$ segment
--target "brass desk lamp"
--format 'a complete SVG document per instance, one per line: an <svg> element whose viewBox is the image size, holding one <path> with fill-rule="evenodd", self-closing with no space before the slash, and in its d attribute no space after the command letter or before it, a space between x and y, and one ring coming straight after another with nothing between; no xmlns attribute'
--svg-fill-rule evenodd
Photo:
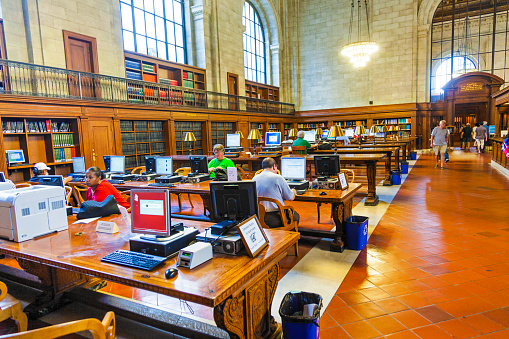
<svg viewBox="0 0 509 339"><path fill-rule="evenodd" d="M196 138L193 132L186 132L184 140L184 142L195 142L196 140ZM191 145L190 149L189 154L192 155L192 149L193 147Z"/></svg>
<svg viewBox="0 0 509 339"><path fill-rule="evenodd" d="M334 125L330 128L329 132L328 137L333 137L334 139L335 154L337 154L337 137L341 137L344 136L343 130L341 129L339 125Z"/></svg>
<svg viewBox="0 0 509 339"><path fill-rule="evenodd" d="M386 142L386 137L388 130L386 125L381 125L383 126L379 126L379 132L383 132L384 134L384 142Z"/></svg>
<svg viewBox="0 0 509 339"><path fill-rule="evenodd" d="M252 129L249 134L247 138L247 139L252 140L260 140L262 137L260 131L257 129ZM256 152L256 146L255 148L255 154Z"/></svg>
<svg viewBox="0 0 509 339"><path fill-rule="evenodd" d="M295 128L291 128L293 129L290 129L288 136L289 139L295 139L297 138L298 130Z"/></svg>
<svg viewBox="0 0 509 339"><path fill-rule="evenodd" d="M362 125L360 125L356 126L354 134L358 135L359 143L359 149L361 148L362 144L362 135L365 134L366 134L366 130L364 126Z"/></svg>

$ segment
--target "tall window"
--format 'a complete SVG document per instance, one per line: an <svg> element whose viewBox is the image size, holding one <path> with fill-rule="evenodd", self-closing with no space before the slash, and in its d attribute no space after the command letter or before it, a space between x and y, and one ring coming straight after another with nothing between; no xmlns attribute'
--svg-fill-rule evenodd
<svg viewBox="0 0 509 339"><path fill-rule="evenodd" d="M243 24L245 25L246 29L243 35L244 55L244 60L245 78L248 80L254 81L262 83L266 83L266 72L265 43L261 22L258 14L252 5L246 1L243 10Z"/></svg>
<svg viewBox="0 0 509 339"><path fill-rule="evenodd" d="M183 0L120 0L120 4L124 49L176 62L182 63L186 63L184 28Z"/></svg>
<svg viewBox="0 0 509 339"><path fill-rule="evenodd" d="M462 56L456 56L451 60L451 58L446 59L440 64L436 70L435 75L435 86L431 93L441 93L443 92L442 88L449 80L467 72L472 70L476 70L476 66L474 62L470 58ZM452 60L452 70L451 67L451 62Z"/></svg>

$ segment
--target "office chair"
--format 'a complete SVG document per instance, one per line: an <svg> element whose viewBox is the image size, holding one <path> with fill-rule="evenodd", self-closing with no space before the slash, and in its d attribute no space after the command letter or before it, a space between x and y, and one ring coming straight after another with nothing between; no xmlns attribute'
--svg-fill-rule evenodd
<svg viewBox="0 0 509 339"><path fill-rule="evenodd" d="M262 202L264 201L271 202L276 204L278 208L280 216L284 226L277 228L273 228L273 229L298 232L298 226L296 221L293 221L294 211L293 206L283 206L278 200L270 198L258 196L259 219L260 223L263 228L271 228L265 223L264 219L266 211L265 207ZM298 243L295 243L295 256L298 256ZM285 211L289 211L287 215Z"/></svg>
<svg viewBox="0 0 509 339"><path fill-rule="evenodd" d="M176 170L177 175L180 175L184 177L188 177L186 176L191 172L191 168L189 167L183 167ZM181 198L183 194L184 193L176 193L170 192L177 195L179 207L179 211L182 211L182 203ZM189 202L192 210L194 207L190 194L187 194Z"/></svg>
<svg viewBox="0 0 509 339"><path fill-rule="evenodd" d="M69 205L71 202L71 198L73 190L72 187L68 186L66 186L64 187L65 191L66 199L66 203Z"/></svg>
<svg viewBox="0 0 509 339"><path fill-rule="evenodd" d="M141 173L146 171L146 167L144 166L138 166L140 167L136 167L132 169L131 174L141 174Z"/></svg>
<svg viewBox="0 0 509 339"><path fill-rule="evenodd" d="M131 191L129 190L125 190L127 191L120 191L120 193L126 200L130 205L130 203ZM130 207L126 210L129 212L131 212L131 207Z"/></svg>
<svg viewBox="0 0 509 339"><path fill-rule="evenodd" d="M237 165L236 167L242 178L243 179L249 179L250 177L250 173L242 168L240 165Z"/></svg>
<svg viewBox="0 0 509 339"><path fill-rule="evenodd" d="M353 183L355 179L355 173L353 170L347 169L342 169L341 168L340 173L345 173L346 178L349 183ZM317 202L317 213L318 223L320 223L320 207L322 203L323 202ZM331 216L330 216L332 219L332 208L331 211Z"/></svg>
<svg viewBox="0 0 509 339"><path fill-rule="evenodd" d="M22 310L21 304L18 300L7 293L7 287L4 283L0 281L0 322L10 318L14 320L17 324L18 330L19 332L23 332L27 330L27 324L28 322L26 314Z"/></svg>

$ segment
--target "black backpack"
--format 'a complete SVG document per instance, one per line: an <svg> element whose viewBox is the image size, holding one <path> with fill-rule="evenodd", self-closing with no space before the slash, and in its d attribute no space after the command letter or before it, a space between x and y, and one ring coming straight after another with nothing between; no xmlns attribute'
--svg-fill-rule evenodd
<svg viewBox="0 0 509 339"><path fill-rule="evenodd" d="M332 145L329 143L322 143L318 145L318 150L332 150Z"/></svg>

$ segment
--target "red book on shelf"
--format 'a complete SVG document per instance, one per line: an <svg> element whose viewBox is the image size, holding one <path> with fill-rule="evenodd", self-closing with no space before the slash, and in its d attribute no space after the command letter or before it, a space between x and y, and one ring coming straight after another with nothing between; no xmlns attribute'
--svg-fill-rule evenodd
<svg viewBox="0 0 509 339"><path fill-rule="evenodd" d="M70 149L71 155L71 157L75 157L76 155L75 147L71 147Z"/></svg>
<svg viewBox="0 0 509 339"><path fill-rule="evenodd" d="M146 81L152 82L156 82L156 75L148 74L143 74L143 80Z"/></svg>
<svg viewBox="0 0 509 339"><path fill-rule="evenodd" d="M49 132L51 131L51 125L50 120L46 120L46 131Z"/></svg>

